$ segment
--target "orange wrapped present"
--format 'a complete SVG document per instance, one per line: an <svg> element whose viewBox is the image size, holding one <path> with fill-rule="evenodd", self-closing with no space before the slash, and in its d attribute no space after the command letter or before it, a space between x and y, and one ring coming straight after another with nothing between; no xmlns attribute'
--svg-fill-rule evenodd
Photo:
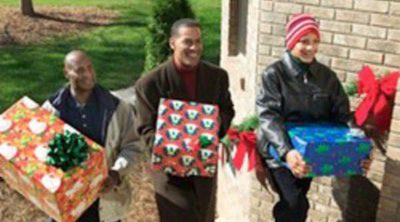
<svg viewBox="0 0 400 222"><path fill-rule="evenodd" d="M77 166L73 167L65 172L63 170L48 164L49 142L56 134L65 133L66 131L78 133L77 131L49 112L41 108L33 101L25 96L0 116L0 174L11 187L16 190L47 214L58 221L66 222L75 221L98 197L104 181L107 176L107 169L105 155L102 147L98 145L88 138L84 137L84 141L89 145L87 159Z"/></svg>

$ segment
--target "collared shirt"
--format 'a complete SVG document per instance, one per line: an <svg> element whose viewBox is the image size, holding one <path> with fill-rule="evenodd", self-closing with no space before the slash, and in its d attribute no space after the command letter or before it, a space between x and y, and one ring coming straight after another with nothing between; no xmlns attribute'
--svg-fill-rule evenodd
<svg viewBox="0 0 400 222"><path fill-rule="evenodd" d="M66 115L64 117L64 121L69 123L73 127L79 131L99 144L103 144L102 137L102 122L104 114L104 108L103 110L98 106L98 102L96 98L92 92L89 98L87 103L83 105L78 103L72 95L68 96L66 105L67 105Z"/></svg>

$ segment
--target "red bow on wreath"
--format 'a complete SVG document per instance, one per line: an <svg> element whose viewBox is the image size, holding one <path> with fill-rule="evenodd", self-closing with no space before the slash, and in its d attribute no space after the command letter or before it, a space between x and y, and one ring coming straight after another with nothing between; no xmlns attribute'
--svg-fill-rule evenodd
<svg viewBox="0 0 400 222"><path fill-rule="evenodd" d="M230 140L237 142L236 147L236 153L234 157L233 158L233 166L238 170L240 170L243 164L246 153L247 153L248 157L248 171L251 171L256 165L256 134L252 131L246 131L240 132L239 130L230 128L227 133L227 134Z"/></svg>
<svg viewBox="0 0 400 222"><path fill-rule="evenodd" d="M358 78L359 80L357 84L358 92L359 95L366 94L366 96L355 111L355 118L357 125L361 126L365 123L368 118L372 118L378 130L382 134L389 129L393 110L394 99L396 92L397 81L400 76L400 72L393 72L379 79L375 78L374 74L370 67L366 66L358 73Z"/></svg>

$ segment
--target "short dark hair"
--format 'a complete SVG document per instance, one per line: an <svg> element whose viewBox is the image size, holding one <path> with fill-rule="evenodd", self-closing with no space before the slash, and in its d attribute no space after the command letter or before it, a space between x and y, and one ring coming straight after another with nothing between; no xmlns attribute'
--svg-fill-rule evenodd
<svg viewBox="0 0 400 222"><path fill-rule="evenodd" d="M171 27L171 36L174 36L178 34L178 32L179 28L184 27L196 27L201 28L200 23L197 21L193 19L187 18L182 18L184 19L180 19L176 21L175 21Z"/></svg>

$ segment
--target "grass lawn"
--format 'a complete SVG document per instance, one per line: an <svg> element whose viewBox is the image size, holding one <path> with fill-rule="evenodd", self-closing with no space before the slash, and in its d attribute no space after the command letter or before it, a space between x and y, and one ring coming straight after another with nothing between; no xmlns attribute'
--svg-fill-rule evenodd
<svg viewBox="0 0 400 222"><path fill-rule="evenodd" d="M151 1L129 0L83 0L33 0L35 8L40 12L40 6L98 6L103 8L116 10L120 12L120 16L115 25L100 27L80 35L66 38L55 38L38 44L24 45L11 45L0 49L0 112L3 111L23 95L27 95L39 102L43 102L51 94L65 83L62 72L63 58L68 51L78 48L86 50L92 58L100 84L112 90L131 86L143 71L144 47L144 34L146 30L146 25L150 18L151 10ZM220 1L210 0L203 0L199 1L191 0L194 11L202 24L205 48L204 58L218 65L219 60L220 34ZM11 0L0 0L0 6L12 6L19 7L19 1Z"/></svg>

